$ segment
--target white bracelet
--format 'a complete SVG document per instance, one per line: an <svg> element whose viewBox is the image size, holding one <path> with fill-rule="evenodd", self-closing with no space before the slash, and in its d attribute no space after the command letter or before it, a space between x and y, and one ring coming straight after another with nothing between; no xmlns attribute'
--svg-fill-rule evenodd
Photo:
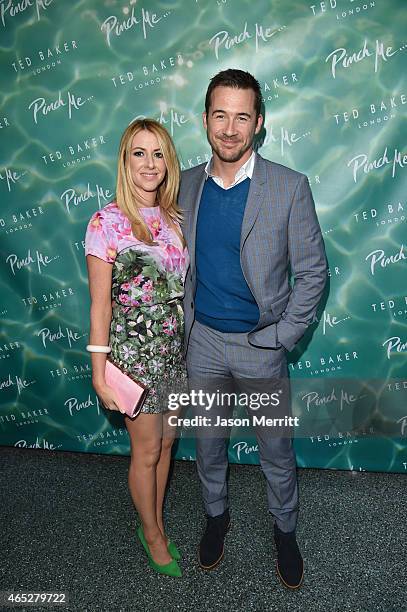
<svg viewBox="0 0 407 612"><path fill-rule="evenodd" d="M111 347L107 346L93 345L87 345L85 349L89 352L99 353L103 353L107 354L111 352Z"/></svg>

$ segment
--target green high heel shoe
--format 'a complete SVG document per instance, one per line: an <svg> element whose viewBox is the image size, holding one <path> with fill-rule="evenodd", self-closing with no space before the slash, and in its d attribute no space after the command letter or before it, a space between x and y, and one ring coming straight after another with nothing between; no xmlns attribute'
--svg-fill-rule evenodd
<svg viewBox="0 0 407 612"><path fill-rule="evenodd" d="M177 560L177 561L181 559L181 555L175 544L172 540L168 540L168 544L167 549L173 558L173 559Z"/></svg>
<svg viewBox="0 0 407 612"><path fill-rule="evenodd" d="M174 558L169 563L161 565L155 562L152 557L147 543L144 536L143 530L141 524L137 530L137 534L140 541L148 557L150 567L160 574L167 575L173 577L182 577L182 572L177 562Z"/></svg>

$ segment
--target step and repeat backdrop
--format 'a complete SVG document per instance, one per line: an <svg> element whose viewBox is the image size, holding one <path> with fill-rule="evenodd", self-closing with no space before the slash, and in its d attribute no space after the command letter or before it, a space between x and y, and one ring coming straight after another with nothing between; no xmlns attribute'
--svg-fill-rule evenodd
<svg viewBox="0 0 407 612"><path fill-rule="evenodd" d="M261 84L264 101L265 127L256 146L263 156L305 173L309 178L325 240L330 274L317 321L289 357L293 410L298 420L294 439L299 467L407 472L407 255L406 212L407 10L400 0L327 0L323 2L266 0L0 0L0 236L0 310L2 322L0 344L0 445L129 455L129 442L122 415L104 411L91 385L90 359L85 349L89 327L89 299L84 251L84 232L91 214L114 198L117 148L121 134L132 119L143 116L156 118L167 128L175 142L183 170L209 160L209 149L200 119L208 80L221 69L235 67L253 72ZM251 432L235 429L229 446L232 462L258 463L257 444ZM177 445L177 458L194 459L194 441L184 430Z"/></svg>

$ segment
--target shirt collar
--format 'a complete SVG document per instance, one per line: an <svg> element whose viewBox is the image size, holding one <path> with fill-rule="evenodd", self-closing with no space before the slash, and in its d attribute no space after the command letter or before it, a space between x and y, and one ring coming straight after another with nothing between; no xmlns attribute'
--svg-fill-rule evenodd
<svg viewBox="0 0 407 612"><path fill-rule="evenodd" d="M255 151L253 150L251 155L247 161L240 167L235 175L234 181L231 186L237 183L243 176L247 177L251 179L253 174L255 159ZM206 178L216 176L212 172L213 157L207 162L205 168ZM220 180L220 177L215 177Z"/></svg>

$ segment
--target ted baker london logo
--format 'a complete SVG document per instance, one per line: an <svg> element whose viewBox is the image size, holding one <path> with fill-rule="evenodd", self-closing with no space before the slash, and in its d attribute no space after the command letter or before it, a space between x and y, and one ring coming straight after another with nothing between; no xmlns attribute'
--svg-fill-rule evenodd
<svg viewBox="0 0 407 612"><path fill-rule="evenodd" d="M375 100L361 107L348 108L346 111L340 110L332 114L336 126L341 127L345 125L357 126L359 129L367 127L386 123L390 119L394 118L399 110L404 110L401 108L407 104L407 95L403 92L401 93L395 93L388 97Z"/></svg>
<svg viewBox="0 0 407 612"><path fill-rule="evenodd" d="M54 47L38 50L33 54L18 58L10 64L16 73L31 70L33 75L37 75L61 64L63 59L67 53L71 54L74 51L78 49L78 43L74 40L59 43ZM35 66L38 61L39 66Z"/></svg>

